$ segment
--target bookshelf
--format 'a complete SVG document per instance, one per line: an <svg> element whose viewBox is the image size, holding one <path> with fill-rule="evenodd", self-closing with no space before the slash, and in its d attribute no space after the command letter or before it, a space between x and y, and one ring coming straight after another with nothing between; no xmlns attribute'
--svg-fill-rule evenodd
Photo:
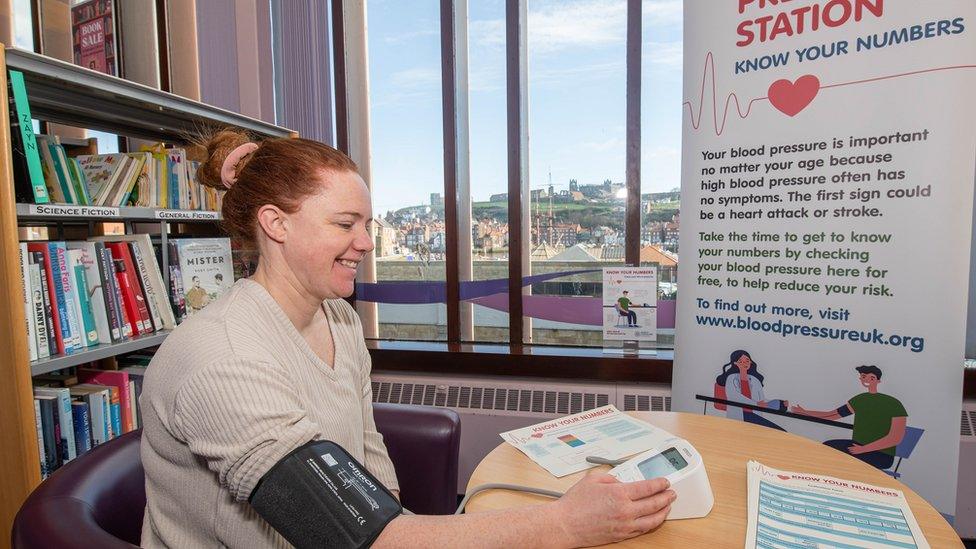
<svg viewBox="0 0 976 549"><path fill-rule="evenodd" d="M18 225L57 224L59 234L63 225L83 225L106 221L123 223L130 229L133 223L158 223L164 247L171 223L213 223L220 220L219 213L127 207L113 208L60 205L15 204L7 91L7 68L23 72L32 114L36 119L79 127L103 130L130 137L171 142L185 141L189 135L211 128L230 126L245 129L260 137L298 137L295 132L268 123L26 51L0 46L0 163L0 377L0 516L0 532L9 532L15 515L27 495L41 482L31 377L120 354L160 345L169 332L158 332L117 343L100 345L77 352L30 362L26 336L18 242ZM92 140L66 140L65 146L93 147ZM162 275L169 281L163 253Z"/></svg>

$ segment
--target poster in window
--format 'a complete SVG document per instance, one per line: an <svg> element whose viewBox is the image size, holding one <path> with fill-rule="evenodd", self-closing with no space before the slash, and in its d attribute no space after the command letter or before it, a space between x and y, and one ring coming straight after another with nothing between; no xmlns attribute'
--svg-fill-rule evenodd
<svg viewBox="0 0 976 549"><path fill-rule="evenodd" d="M74 4L71 9L74 64L117 77L116 35L114 21L115 12L114 0L87 0Z"/></svg>
<svg viewBox="0 0 976 549"><path fill-rule="evenodd" d="M657 272L655 267L616 267L603 269L603 336L605 341L627 341L652 342L656 340L657 308Z"/></svg>

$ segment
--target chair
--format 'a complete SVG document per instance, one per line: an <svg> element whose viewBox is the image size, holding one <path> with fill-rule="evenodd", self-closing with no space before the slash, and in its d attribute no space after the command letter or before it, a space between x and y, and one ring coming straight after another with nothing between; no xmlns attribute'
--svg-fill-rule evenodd
<svg viewBox="0 0 976 549"><path fill-rule="evenodd" d="M896 447L895 452L896 460L894 470L883 470L883 472L891 476L897 480L901 475L898 470L902 460L909 458L924 432L924 429L906 426L905 434L901 442Z"/></svg>
<svg viewBox="0 0 976 549"><path fill-rule="evenodd" d="M60 468L31 493L14 520L11 540L14 549L29 549L55 547L70 549L94 547L110 549L132 548L139 543L146 500L143 469L140 458L141 429L101 445ZM453 512L457 504L457 479L460 433L460 418L454 410L408 405L374 404L374 416L378 431L383 435L401 486L401 499L405 507L418 514L447 514Z"/></svg>
<svg viewBox="0 0 976 549"><path fill-rule="evenodd" d="M374 403L373 408L377 430L383 435L385 444L396 471L401 490L401 501L404 507L417 514L453 514L458 504L458 487L457 483L460 439L460 418L454 410L415 405Z"/></svg>
<svg viewBox="0 0 976 549"><path fill-rule="evenodd" d="M140 458L141 430L137 430L101 445L61 467L32 492L19 511L14 521L12 535L12 547L29 549L48 547L96 547L110 549L130 548L139 543L146 498L145 493L144 474Z"/></svg>
<svg viewBox="0 0 976 549"><path fill-rule="evenodd" d="M614 303L614 309L618 314L615 325L615 327L620 327L624 326L620 323L624 320L629 318L626 312L620 307L619 303Z"/></svg>

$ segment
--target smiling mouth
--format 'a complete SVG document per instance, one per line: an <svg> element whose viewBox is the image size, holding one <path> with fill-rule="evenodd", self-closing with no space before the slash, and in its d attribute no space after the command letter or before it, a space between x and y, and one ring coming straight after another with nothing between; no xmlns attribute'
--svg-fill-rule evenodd
<svg viewBox="0 0 976 549"><path fill-rule="evenodd" d="M357 261L342 259L337 259L336 262L342 265L351 269L357 269L359 262Z"/></svg>

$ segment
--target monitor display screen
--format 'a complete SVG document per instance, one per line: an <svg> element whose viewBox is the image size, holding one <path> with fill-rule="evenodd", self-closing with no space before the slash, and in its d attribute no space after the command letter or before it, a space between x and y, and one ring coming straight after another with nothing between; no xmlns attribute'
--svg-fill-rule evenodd
<svg viewBox="0 0 976 549"><path fill-rule="evenodd" d="M687 466L687 462L676 448L672 447L639 463L638 468L642 475L647 479L665 476L680 470Z"/></svg>

